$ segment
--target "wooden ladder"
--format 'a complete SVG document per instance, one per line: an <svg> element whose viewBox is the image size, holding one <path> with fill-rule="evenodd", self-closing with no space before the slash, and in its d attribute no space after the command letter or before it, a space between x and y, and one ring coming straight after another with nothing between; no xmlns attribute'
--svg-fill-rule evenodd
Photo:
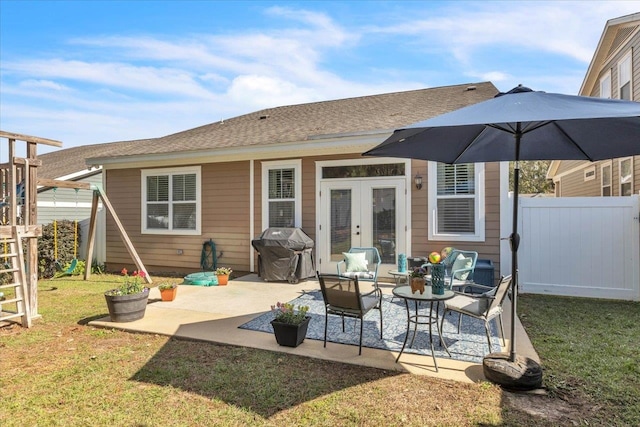
<svg viewBox="0 0 640 427"><path fill-rule="evenodd" d="M5 250L4 254L0 253L0 259L4 258L4 264L0 264L0 275L5 274L10 274L12 279L10 283L0 285L0 291L5 295L0 300L0 323L10 319L21 318L21 323L23 327L31 328L31 317L29 311L29 304L26 298L27 294L24 256L22 248L22 238L16 226L12 228L12 237L4 240L0 240L1 244L5 245Z"/></svg>

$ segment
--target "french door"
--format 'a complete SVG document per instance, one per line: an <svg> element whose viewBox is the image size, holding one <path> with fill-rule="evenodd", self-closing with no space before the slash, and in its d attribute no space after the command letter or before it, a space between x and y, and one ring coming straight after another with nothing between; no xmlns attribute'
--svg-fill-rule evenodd
<svg viewBox="0 0 640 427"><path fill-rule="evenodd" d="M327 180L321 182L318 254L318 269L324 273L336 273L337 263L343 259L342 252L346 252L352 247L377 247L383 261L379 271L384 272L396 266L397 253L406 253L405 202L405 178L401 178L375 178Z"/></svg>

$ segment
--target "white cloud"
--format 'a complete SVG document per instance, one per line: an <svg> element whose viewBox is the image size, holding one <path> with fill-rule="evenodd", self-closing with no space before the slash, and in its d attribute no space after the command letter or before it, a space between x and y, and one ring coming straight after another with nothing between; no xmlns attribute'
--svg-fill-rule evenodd
<svg viewBox="0 0 640 427"><path fill-rule="evenodd" d="M47 89L57 91L64 91L69 90L69 87L49 80L41 80L29 79L20 82L19 85L24 88L43 89Z"/></svg>
<svg viewBox="0 0 640 427"><path fill-rule="evenodd" d="M231 101L238 104L253 107L252 109L259 109L276 106L297 104L311 101L321 99L318 93L313 90L301 88L288 81L264 76L252 75L244 75L234 79L229 89L228 94Z"/></svg>

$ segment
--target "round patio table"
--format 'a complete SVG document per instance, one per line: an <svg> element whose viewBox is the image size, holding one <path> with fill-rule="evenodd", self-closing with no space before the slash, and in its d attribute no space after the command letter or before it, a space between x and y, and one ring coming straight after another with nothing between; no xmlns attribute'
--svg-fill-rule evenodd
<svg viewBox="0 0 640 427"><path fill-rule="evenodd" d="M396 359L397 364L407 344L410 328L413 323L414 329L410 347L412 347L416 334L418 325L429 325L429 338L432 356L436 372L439 372L434 350L432 331L432 324L436 324L441 346L443 346L449 356L451 356L445 342L442 338L442 334L438 320L438 309L434 310L434 302L437 303L451 299L455 296L454 292L449 290L445 290L443 295L438 295L430 293L421 294L418 292L412 293L410 286L400 286L391 290L394 296L404 299L407 313L407 331L402 348ZM420 302L429 302L429 307L428 312L420 313ZM413 314L410 308L410 301L414 301L414 307Z"/></svg>

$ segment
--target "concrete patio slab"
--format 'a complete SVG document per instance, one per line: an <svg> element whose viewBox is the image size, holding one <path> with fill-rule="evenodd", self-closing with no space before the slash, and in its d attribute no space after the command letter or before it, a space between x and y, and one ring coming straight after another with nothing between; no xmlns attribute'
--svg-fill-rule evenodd
<svg viewBox="0 0 640 427"><path fill-rule="evenodd" d="M361 357L356 346L328 342L325 349L322 341L307 339L298 348L280 347L272 334L237 328L242 324L270 310L272 303L290 301L304 293L320 289L318 281L309 280L294 284L275 282L265 282L255 275L248 275L229 282L228 286L216 286L208 287L180 285L176 299L171 302L161 302L159 290L155 287L150 290L149 301L144 318L133 322L119 323L110 322L108 317L92 321L88 324L96 327L111 328L136 332L158 334L182 338L261 349L388 370L409 372L413 374L425 375L465 382L474 382L484 379L481 365L447 358L438 358L439 372L435 370L431 356L404 353L397 364L395 360L398 352L363 347ZM540 361L519 321L517 327L517 353ZM391 295L392 283L379 283L383 292ZM504 314L505 332L510 330L510 316Z"/></svg>

